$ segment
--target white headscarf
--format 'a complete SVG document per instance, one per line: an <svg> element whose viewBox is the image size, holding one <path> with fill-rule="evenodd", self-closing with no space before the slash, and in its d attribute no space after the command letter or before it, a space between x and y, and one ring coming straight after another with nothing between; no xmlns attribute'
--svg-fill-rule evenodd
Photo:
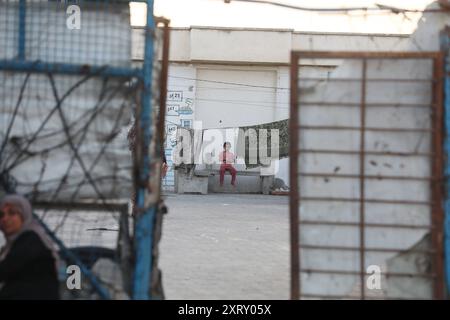
<svg viewBox="0 0 450 320"><path fill-rule="evenodd" d="M0 254L0 261L2 261L8 254L12 247L14 243L20 235L28 231L34 231L39 237L43 243L51 252L55 260L55 267L57 271L59 261L59 257L54 246L54 244L41 225L33 216L31 205L27 199L21 195L15 194L10 194L12 195L7 195L1 200L0 204L0 208L7 204L13 205L18 208L22 217L23 221L21 229L16 233L12 235L5 235L6 241L5 246L1 249Z"/></svg>

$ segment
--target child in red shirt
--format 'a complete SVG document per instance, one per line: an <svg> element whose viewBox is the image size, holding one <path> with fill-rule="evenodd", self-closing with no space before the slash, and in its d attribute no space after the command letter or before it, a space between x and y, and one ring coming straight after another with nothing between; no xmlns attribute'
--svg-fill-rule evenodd
<svg viewBox="0 0 450 320"><path fill-rule="evenodd" d="M221 164L220 169L220 186L223 186L225 171L229 171L232 177L231 184L231 185L235 186L236 174L236 170L232 165L235 161L236 157L233 153L229 151L231 148L231 143L226 141L223 145L223 147L224 151L219 154L219 160Z"/></svg>

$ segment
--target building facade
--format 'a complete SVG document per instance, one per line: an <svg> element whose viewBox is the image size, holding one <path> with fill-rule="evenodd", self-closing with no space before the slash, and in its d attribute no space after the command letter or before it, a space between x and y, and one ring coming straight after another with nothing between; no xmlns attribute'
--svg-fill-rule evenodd
<svg viewBox="0 0 450 320"><path fill-rule="evenodd" d="M298 32L286 29L246 29L236 28L190 27L190 28L171 28L169 77L168 82L166 129L166 155L170 166L172 162L172 154L175 143L176 127L200 127L204 129L231 128L260 124L289 118L289 90L290 54L291 50L362 51L401 51L408 41L408 35L374 35L351 33L324 33ZM310 76L325 76L335 68L339 62L334 61L305 61L301 67L303 74ZM276 166L275 176L284 180L289 185L288 159L282 159ZM174 190L174 174L172 166L163 184L167 190ZM135 48L140 46L140 37L135 35L133 43L134 52L141 52ZM135 34L142 33L143 29L135 28ZM138 61L143 58L134 54L134 60Z"/></svg>

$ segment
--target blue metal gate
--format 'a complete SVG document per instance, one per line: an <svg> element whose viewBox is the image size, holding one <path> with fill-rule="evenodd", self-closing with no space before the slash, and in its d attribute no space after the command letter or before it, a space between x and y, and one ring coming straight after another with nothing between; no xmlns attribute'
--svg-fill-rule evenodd
<svg viewBox="0 0 450 320"><path fill-rule="evenodd" d="M133 274L131 282L131 298L136 299L152 299L151 287L152 271L154 267L153 257L155 218L159 201L159 181L149 186L152 175L159 174L158 169L151 173L152 164L161 162L164 113L167 71L168 47L168 20L155 20L153 13L153 0L121 1L94 0L78 1L52 1L0 0L0 77L11 82L11 86L4 84L0 95L14 112L0 133L4 134L0 152L1 178L4 190L8 192L27 189L29 185L34 185L34 191L28 194L37 204L43 195L42 189L35 191L42 185L42 177L48 173L44 165L39 180L25 184L14 178L14 164L8 161L6 150L13 150L14 144L23 146L22 138L32 138L24 143L29 148L37 139L50 139L53 131L48 131L46 135L30 134L19 138L13 135L18 118L23 117L23 122L34 126L33 118L25 118L20 110L26 105L25 113L35 106L38 114L50 96L56 101L56 106L42 125L39 132L56 113L60 114L64 132L74 157L84 175L78 185L77 192L70 197L69 206L80 200L85 189L97 195L105 209L114 207L109 200L116 198L116 193L110 188L114 183L121 195L129 189L120 183L128 171L135 190L134 232L132 241L134 245ZM82 122L82 117L68 124L64 120L73 116L72 109L92 102L89 97L98 95L98 104L102 104L102 111L86 109L84 114L92 113L92 119L101 111L104 117L117 117L116 122L123 121L121 114L125 109L112 109L110 116L106 111L110 105L119 105L115 98L105 99L106 94L123 89L124 104L132 106L137 125L137 158L132 168L118 168L126 173L120 177L114 176L113 182L92 179L90 168L95 168L99 159L104 160L105 155L99 153L91 167L85 166L81 154L90 151L89 146L81 147L77 137L92 134L105 144L121 135L115 127L109 136L102 131L106 124L93 120L94 128L91 132L88 126L80 129L72 135L71 130ZM130 2L146 2L147 19L145 29L144 63L138 66L131 65L131 51L129 11ZM52 180L59 180L57 191L48 189L54 196L46 199L49 206L65 198L58 192L66 187L68 175L55 174ZM157 22L164 23L163 62L158 70L154 65L158 62L156 40ZM101 298L111 298L89 270L81 267ZM19 158L27 159L24 153L32 159L36 155L27 148L22 148ZM62 252L68 252L65 247L48 228ZM38 155L43 158L54 150L49 148ZM20 93L17 102L13 102L12 93ZM3 117L9 112L5 106L0 112ZM154 150L150 150L151 141L157 141ZM69 253L73 261L80 261L73 253ZM58 93L62 86L68 90L62 94ZM64 104L66 115L61 109ZM109 193L102 192L107 189Z"/></svg>
<svg viewBox="0 0 450 320"><path fill-rule="evenodd" d="M445 204L444 233L444 253L446 277L446 281L447 297L450 293L450 50L450 27L448 27L441 32L441 48L444 52L445 58L445 102L444 104L445 108L444 112L445 132L444 150L445 152L445 168L444 172L445 186Z"/></svg>

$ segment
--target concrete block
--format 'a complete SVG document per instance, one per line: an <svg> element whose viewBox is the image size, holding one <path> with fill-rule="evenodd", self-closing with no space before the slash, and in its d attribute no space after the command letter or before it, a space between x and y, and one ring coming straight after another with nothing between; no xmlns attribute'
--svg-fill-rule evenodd
<svg viewBox="0 0 450 320"><path fill-rule="evenodd" d="M209 176L209 184L208 191L212 193L261 193L261 178L258 176L241 176L237 175L236 182L236 187L231 187L231 177L228 173L225 174L223 187L220 187L219 179L219 175Z"/></svg>
<svg viewBox="0 0 450 320"><path fill-rule="evenodd" d="M176 171L177 180L176 178L177 189L177 193L181 194L186 193L193 193L208 194L208 176L197 176L193 175L192 177L186 174L182 171Z"/></svg>
<svg viewBox="0 0 450 320"><path fill-rule="evenodd" d="M262 187L262 193L265 195L269 195L274 182L274 176L263 176L261 177L262 181L261 185Z"/></svg>

